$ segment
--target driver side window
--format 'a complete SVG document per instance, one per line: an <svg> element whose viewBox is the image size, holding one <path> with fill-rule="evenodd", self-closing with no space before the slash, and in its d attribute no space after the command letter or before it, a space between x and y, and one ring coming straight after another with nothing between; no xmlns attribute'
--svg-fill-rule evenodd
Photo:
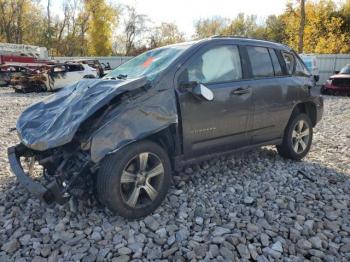
<svg viewBox="0 0 350 262"><path fill-rule="evenodd" d="M213 48L205 52L199 56L189 65L187 69L189 82L193 82L193 81L204 84L221 83L234 81L242 79L242 71L240 58L239 53L237 46L231 45L226 45Z"/></svg>

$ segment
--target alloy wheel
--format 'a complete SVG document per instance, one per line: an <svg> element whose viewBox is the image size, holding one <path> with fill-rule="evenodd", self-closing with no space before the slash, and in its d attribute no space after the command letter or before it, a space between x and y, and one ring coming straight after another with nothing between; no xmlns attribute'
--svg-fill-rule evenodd
<svg viewBox="0 0 350 262"><path fill-rule="evenodd" d="M163 183L164 175L164 167L159 157L153 153L147 152L142 152L137 155L130 160L125 167L121 176L120 184L121 188L121 192L124 203L133 208L142 208L152 203L156 198L161 187Z"/></svg>
<svg viewBox="0 0 350 262"><path fill-rule="evenodd" d="M310 128L307 122L303 120L299 120L295 125L292 132L292 143L293 149L295 153L299 154L303 153L306 149L309 143L310 135Z"/></svg>

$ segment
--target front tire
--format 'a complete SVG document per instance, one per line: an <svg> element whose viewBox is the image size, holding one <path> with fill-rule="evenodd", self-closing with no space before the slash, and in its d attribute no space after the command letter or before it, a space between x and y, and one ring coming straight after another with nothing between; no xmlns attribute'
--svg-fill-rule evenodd
<svg viewBox="0 0 350 262"><path fill-rule="evenodd" d="M97 176L96 186L99 199L105 205L112 211L128 219L134 219L146 216L153 212L161 203L165 197L171 183L171 164L167 153L162 147L155 143L148 141L142 141L128 145L115 153L107 156L103 159Z"/></svg>
<svg viewBox="0 0 350 262"><path fill-rule="evenodd" d="M312 141L313 134L313 130L311 121L308 115L302 113L297 114L293 114L285 130L282 144L276 146L278 152L282 157L294 160L300 160L306 156L310 149Z"/></svg>

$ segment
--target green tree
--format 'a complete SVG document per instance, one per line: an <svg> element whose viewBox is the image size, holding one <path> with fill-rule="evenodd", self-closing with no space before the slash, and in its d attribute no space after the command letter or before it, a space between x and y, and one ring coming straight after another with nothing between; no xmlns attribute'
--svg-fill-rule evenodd
<svg viewBox="0 0 350 262"><path fill-rule="evenodd" d="M212 17L214 18L201 19L195 22L195 38L204 38L212 36L217 35L225 34L225 30L226 30L229 24L229 20L225 18L219 17Z"/></svg>
<svg viewBox="0 0 350 262"><path fill-rule="evenodd" d="M271 15L269 16L268 16L265 22L265 39L272 41L280 42L284 42L286 37L285 30L286 25L285 24L281 16Z"/></svg>

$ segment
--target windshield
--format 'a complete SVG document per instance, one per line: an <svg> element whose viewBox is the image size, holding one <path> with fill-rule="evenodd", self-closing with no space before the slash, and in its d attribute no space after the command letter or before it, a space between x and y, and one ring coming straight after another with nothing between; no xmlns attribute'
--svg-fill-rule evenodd
<svg viewBox="0 0 350 262"><path fill-rule="evenodd" d="M342 74L350 74L350 65L349 65L345 66L345 67L341 69L339 73Z"/></svg>
<svg viewBox="0 0 350 262"><path fill-rule="evenodd" d="M121 65L109 73L103 78L117 78L121 79L141 77L142 76L146 76L153 79L162 71L168 67L174 60L180 56L180 54L190 46L189 44L180 44L176 45L168 46L167 47L155 49L148 51L136 57Z"/></svg>

